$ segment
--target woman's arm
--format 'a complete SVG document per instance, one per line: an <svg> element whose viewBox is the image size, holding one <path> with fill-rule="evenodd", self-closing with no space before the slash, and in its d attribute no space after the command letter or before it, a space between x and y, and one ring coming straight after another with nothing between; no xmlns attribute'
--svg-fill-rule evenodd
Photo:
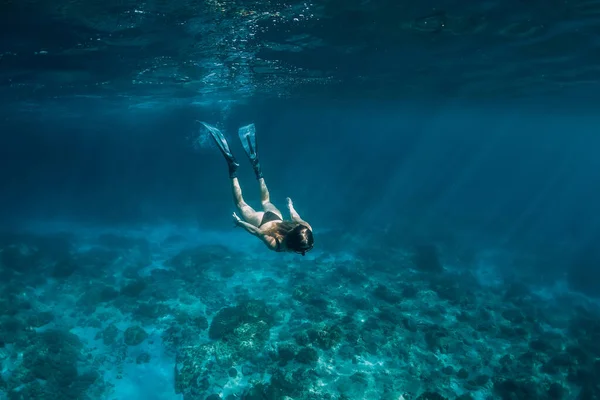
<svg viewBox="0 0 600 400"><path fill-rule="evenodd" d="M259 238L271 249L277 251L279 250L279 246L276 239L270 236L263 233L260 229L255 226L244 221L239 218L235 212L233 215L236 226L240 226L244 228L248 232L253 235Z"/></svg>
<svg viewBox="0 0 600 400"><path fill-rule="evenodd" d="M261 230L253 225L241 220L236 222L237 225L242 227L248 232L258 237L260 237L262 234Z"/></svg>
<svg viewBox="0 0 600 400"><path fill-rule="evenodd" d="M296 222L305 225L312 231L312 227L305 221L303 220L295 209L292 201L289 197L285 200L287 200L287 204L290 214L291 219Z"/></svg>

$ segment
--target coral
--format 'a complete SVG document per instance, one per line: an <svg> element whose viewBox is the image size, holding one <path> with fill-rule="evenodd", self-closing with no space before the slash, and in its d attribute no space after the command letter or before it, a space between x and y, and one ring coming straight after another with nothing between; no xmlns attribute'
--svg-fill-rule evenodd
<svg viewBox="0 0 600 400"><path fill-rule="evenodd" d="M273 374L269 385L264 392L267 398L282 398L286 396L293 398L300 398L310 382L310 376L304 369L296 369L298 370L288 372L278 368Z"/></svg>
<svg viewBox="0 0 600 400"><path fill-rule="evenodd" d="M201 272L210 267L212 261L220 261L231 256L230 250L221 246L212 246L203 245L184 249L168 261L167 265L177 268L182 268L191 271Z"/></svg>
<svg viewBox="0 0 600 400"><path fill-rule="evenodd" d="M412 256L412 262L416 269L425 272L434 273L438 273L443 271L438 250L436 246L431 244L424 244L415 246L413 255Z"/></svg>
<svg viewBox="0 0 600 400"><path fill-rule="evenodd" d="M119 398L112 388L131 385L132 376L142 370L157 381L160 375L149 375L170 357L175 357L173 390L185 399L256 399L339 400L343 399L424 400L491 398L498 399L600 399L600 309L593 303L567 292L550 299L514 276L494 286L482 284L468 268L441 267L442 250L427 246L416 249L360 249L361 258L315 257L298 264L277 258L267 261L228 251L224 246L201 246L177 252L187 243L181 239L157 243L119 235L98 237L90 246L79 249L61 243L56 251L38 238L20 236L1 243L0 360L4 368L0 385L8 399ZM412 261L416 268L405 268Z"/></svg>
<svg viewBox="0 0 600 400"><path fill-rule="evenodd" d="M56 262L53 267L51 274L54 278L59 279L63 279L68 277L72 275L78 268L77 261L70 257L69 258Z"/></svg>
<svg viewBox="0 0 600 400"><path fill-rule="evenodd" d="M131 281L127 283L121 288L120 293L125 296L137 298L141 295L148 285L146 281L142 279L137 279Z"/></svg>
<svg viewBox="0 0 600 400"><path fill-rule="evenodd" d="M446 398L435 392L425 392L418 397L417 400L447 400Z"/></svg>
<svg viewBox="0 0 600 400"><path fill-rule="evenodd" d="M132 346L136 346L142 343L148 336L144 329L139 326L131 326L125 330L124 335L124 341L126 345Z"/></svg>
<svg viewBox="0 0 600 400"><path fill-rule="evenodd" d="M343 337L343 332L338 325L330 325L324 324L311 329L309 329L307 333L308 339L310 343L314 343L324 350L330 349L338 344L342 341Z"/></svg>
<svg viewBox="0 0 600 400"><path fill-rule="evenodd" d="M309 347L305 347L300 349L296 355L295 360L302 364L315 365L319 359L318 352L314 349Z"/></svg>
<svg viewBox="0 0 600 400"><path fill-rule="evenodd" d="M253 330L257 332L264 330L260 328L253 328L249 325L260 323L268 330L274 321L274 317L271 311L264 302L250 300L233 307L227 307L220 310L213 318L209 328L209 337L214 340L221 339L233 334L239 335L244 333L244 331L249 331ZM241 327L246 324L245 328Z"/></svg>
<svg viewBox="0 0 600 400"><path fill-rule="evenodd" d="M200 396L209 388L208 371L204 363L210 355L214 353L214 346L202 345L201 346L187 347L181 349L177 354L175 368L175 393L184 393L189 396Z"/></svg>
<svg viewBox="0 0 600 400"><path fill-rule="evenodd" d="M342 377L337 383L338 390L342 395L351 398L364 397L364 392L368 389L369 385L369 378L367 374L362 372L358 372L346 377Z"/></svg>
<svg viewBox="0 0 600 400"><path fill-rule="evenodd" d="M541 397L537 390L537 385L529 378L502 379L502 378L495 381L493 387L494 391L502 400L523 399L537 399Z"/></svg>
<svg viewBox="0 0 600 400"><path fill-rule="evenodd" d="M37 328L41 327L50 323L56 318L53 313L49 311L43 311L34 313L27 318L27 324L32 327Z"/></svg>
<svg viewBox="0 0 600 400"><path fill-rule="evenodd" d="M390 303L393 304L399 303L402 299L401 295L391 290L383 284L379 284L375 289L373 293L375 297Z"/></svg>
<svg viewBox="0 0 600 400"><path fill-rule="evenodd" d="M21 331L24 327L24 323L19 318L15 317L4 317L0 319L0 337L4 343L14 343L17 339Z"/></svg>
<svg viewBox="0 0 600 400"><path fill-rule="evenodd" d="M277 349L277 357L279 361L279 365L281 366L285 366L289 361L293 360L296 355L296 352L293 346L285 344L281 344Z"/></svg>
<svg viewBox="0 0 600 400"><path fill-rule="evenodd" d="M85 287L81 295L77 301L76 306L86 313L91 314L100 306L115 299L119 296L119 292L112 287L104 284L93 282L89 287Z"/></svg>
<svg viewBox="0 0 600 400"><path fill-rule="evenodd" d="M142 364L149 363L151 359L151 355L149 353L145 352L142 353L136 357L136 363L138 364Z"/></svg>
<svg viewBox="0 0 600 400"><path fill-rule="evenodd" d="M98 373L79 373L77 365L82 348L82 344L74 334L64 331L52 329L36 335L30 346L27 347L23 354L22 363L11 377L8 384L10 398L25 398L22 396L38 396L33 398L42 398L46 396L56 398L76 398L86 391L98 378ZM40 390L36 380L42 380L46 382L42 392L44 396L37 394ZM20 389L24 383L26 385L24 391Z"/></svg>
<svg viewBox="0 0 600 400"><path fill-rule="evenodd" d="M172 314L172 309L168 306L155 301L145 302L137 301L137 306L132 312L133 316L140 321L151 323L157 319L166 317Z"/></svg>
<svg viewBox="0 0 600 400"><path fill-rule="evenodd" d="M104 344L109 346L115 343L118 336L120 332L117 327L113 324L109 324L103 331L99 331L96 336L96 339L102 339Z"/></svg>

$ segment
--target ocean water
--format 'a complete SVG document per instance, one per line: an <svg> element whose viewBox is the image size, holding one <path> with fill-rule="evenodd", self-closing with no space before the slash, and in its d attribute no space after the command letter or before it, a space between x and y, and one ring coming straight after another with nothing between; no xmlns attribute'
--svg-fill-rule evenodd
<svg viewBox="0 0 600 400"><path fill-rule="evenodd" d="M234 400L600 400L600 121L597 110L600 103L600 0L537 1L370 0L282 1L201 0L197 1L6 1L1 3L0 26L0 400ZM272 201L288 220L287 197L313 230L315 247L304 255L274 251L235 223L228 165L201 121L221 131L239 164L238 176L246 203L261 211L261 195L255 174L238 137L238 128L254 123L259 161Z"/></svg>

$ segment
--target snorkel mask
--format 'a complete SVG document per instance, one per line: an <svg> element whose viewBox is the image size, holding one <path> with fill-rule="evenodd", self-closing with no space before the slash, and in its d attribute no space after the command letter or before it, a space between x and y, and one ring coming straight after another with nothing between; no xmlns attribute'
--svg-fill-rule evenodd
<svg viewBox="0 0 600 400"><path fill-rule="evenodd" d="M295 250L295 252L302 255L303 256L305 256L306 252L310 251L311 249L312 251L313 245L312 245L310 246L305 249L299 250Z"/></svg>

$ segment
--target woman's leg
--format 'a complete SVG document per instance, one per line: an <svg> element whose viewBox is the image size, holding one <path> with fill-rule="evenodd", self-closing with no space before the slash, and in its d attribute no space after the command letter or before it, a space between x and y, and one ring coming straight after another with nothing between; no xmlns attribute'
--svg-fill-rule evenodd
<svg viewBox="0 0 600 400"><path fill-rule="evenodd" d="M203 122L202 125L207 129L226 160L228 164L229 174L231 180L234 203L242 215L243 219L248 223L258 227L260 226L264 212L258 212L256 211L244 201L241 188L237 176L237 170L239 165L234 157L224 136L217 128ZM261 166L255 166L255 171Z"/></svg>
<svg viewBox="0 0 600 400"><path fill-rule="evenodd" d="M270 195L263 176L261 166L258 158L256 142L255 129L254 123L239 128L238 133L240 139L246 153L253 167L253 169L260 186L261 199L262 207L264 212L271 212L283 219L281 212L270 202ZM263 213L261 213L261 219Z"/></svg>
<svg viewBox="0 0 600 400"><path fill-rule="evenodd" d="M279 217L283 219L282 213L270 202L270 195L264 179L262 176L258 181L260 186L260 190L262 207L264 212L272 212L279 216Z"/></svg>
<svg viewBox="0 0 600 400"><path fill-rule="evenodd" d="M241 187L239 181L237 177L234 177L231 179L234 202L236 206L242 215L243 219L247 222L259 228L264 212L258 212L256 211L244 201Z"/></svg>

